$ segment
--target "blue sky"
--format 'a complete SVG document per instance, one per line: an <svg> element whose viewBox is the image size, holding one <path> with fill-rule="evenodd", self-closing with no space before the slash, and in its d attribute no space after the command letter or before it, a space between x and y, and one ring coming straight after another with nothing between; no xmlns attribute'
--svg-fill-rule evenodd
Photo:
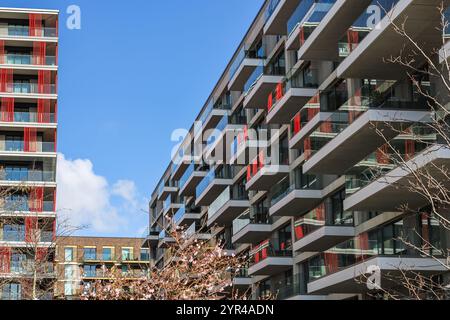
<svg viewBox="0 0 450 320"><path fill-rule="evenodd" d="M0 6L60 9L59 96L59 125L58 148L61 153L58 176L62 186L59 191L63 204L60 210L66 210L73 216L81 216L74 222L86 224L88 220L90 227L81 233L88 235L137 236L147 226L148 218L139 209L146 209L146 201L168 164L173 143L170 139L171 132L178 128L189 128L220 76L262 4L264 0L149 0L110 1L102 0L80 0L76 1L54 0L3 0ZM67 6L77 4L81 9L81 30L70 30L65 27Z"/></svg>

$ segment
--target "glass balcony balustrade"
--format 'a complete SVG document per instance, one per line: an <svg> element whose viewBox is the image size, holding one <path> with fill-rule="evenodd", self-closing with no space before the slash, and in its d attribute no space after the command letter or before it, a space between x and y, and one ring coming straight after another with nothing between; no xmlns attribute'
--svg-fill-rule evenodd
<svg viewBox="0 0 450 320"><path fill-rule="evenodd" d="M25 168L12 168L6 167L0 171L0 181L7 181L28 182L26 181L33 182L55 182L55 172L51 171L30 170Z"/></svg>
<svg viewBox="0 0 450 320"><path fill-rule="evenodd" d="M233 235L236 234L247 226L251 224L264 225L272 225L272 219L269 215L268 208L260 209L252 208L249 212L245 212L240 216L233 221Z"/></svg>
<svg viewBox="0 0 450 320"><path fill-rule="evenodd" d="M278 84L275 90L269 94L268 103L267 108L269 112L274 108L278 101L282 99L289 90L293 88L295 89L306 88L318 88L318 69L313 69L309 66L301 69L293 68L288 72L284 81Z"/></svg>
<svg viewBox="0 0 450 320"><path fill-rule="evenodd" d="M266 259L272 257L292 257L292 250L282 248L282 244L276 243L270 240L267 240L258 245L250 254L251 255L250 264L253 265L257 264Z"/></svg>
<svg viewBox="0 0 450 320"><path fill-rule="evenodd" d="M39 113L39 114L35 112L14 112L13 114L13 118L10 122L14 122L37 123L56 123L56 115L53 113ZM9 113L0 111L0 119L8 119L9 117Z"/></svg>
<svg viewBox="0 0 450 320"><path fill-rule="evenodd" d="M408 130L403 136L412 138L410 139L399 138L391 141L389 145L384 145L359 163L353 169L346 177L346 191L349 196L378 179L384 177L390 177L389 172L400 166L403 166L405 162L412 159L437 141L437 136L435 130L429 126L425 125L415 125Z"/></svg>
<svg viewBox="0 0 450 320"><path fill-rule="evenodd" d="M386 110L403 110L407 111L412 110L429 110L430 102L421 95L417 93L410 83L406 83L397 81L381 80L368 80L366 79L359 82L352 92L348 92L346 81L342 82L333 88L322 93L320 98L321 104L321 110L332 112L331 116L322 123L309 137L304 140L304 148L305 158L308 159L327 144L369 110L373 109ZM425 82L422 90L429 90L428 86ZM412 94L401 94L409 89Z"/></svg>
<svg viewBox="0 0 450 320"><path fill-rule="evenodd" d="M265 49L264 44L261 42L254 46L250 46L244 45L239 52L230 67L229 76L230 79L232 79L241 65L244 61L246 59L265 59L266 57Z"/></svg>
<svg viewBox="0 0 450 320"><path fill-rule="evenodd" d="M210 170L210 171L202 180L198 185L196 188L196 197L199 198L199 197L215 179L232 179L233 177L233 171L230 166L226 165L217 170Z"/></svg>
<svg viewBox="0 0 450 320"><path fill-rule="evenodd" d="M300 39L303 44L329 11L336 1L337 0L302 0L288 21L287 26L289 36L296 28L301 28L300 33Z"/></svg>
<svg viewBox="0 0 450 320"><path fill-rule="evenodd" d="M228 186L217 198L209 207L208 212L208 218L210 219L215 216L218 211L229 201L235 200L238 201L243 201L248 200L248 192L246 192L245 185L240 184L233 186Z"/></svg>
<svg viewBox="0 0 450 320"><path fill-rule="evenodd" d="M402 221L397 222L357 236L338 245L331 249L312 258L305 263L308 271L308 282L316 280L333 273L340 271L356 264L364 262L373 257L380 256L400 256L407 253L405 246L401 239L403 236L404 230Z"/></svg>
<svg viewBox="0 0 450 320"><path fill-rule="evenodd" d="M378 24L391 10L398 2L400 0L373 0L369 6L352 24L348 31L341 39L338 44L339 56L343 59L349 55L362 41Z"/></svg>
<svg viewBox="0 0 450 320"><path fill-rule="evenodd" d="M0 206L0 210L2 210L14 212L26 212L33 211L30 209L29 200L25 197L22 199L5 199L3 204L4 205ZM54 202L52 201L43 201L43 206L42 211L45 212L53 212L54 210Z"/></svg>
<svg viewBox="0 0 450 320"><path fill-rule="evenodd" d="M25 143L24 141L14 140L6 140L4 146L0 146L0 151L17 152L24 152L25 150ZM39 141L35 143L36 147L34 152L56 152L55 147L55 143L51 142L39 142Z"/></svg>
<svg viewBox="0 0 450 320"><path fill-rule="evenodd" d="M206 123L208 118L211 114L213 110L231 110L232 107L234 102L233 101L232 96L233 95L229 94L217 99L210 99L206 107L202 112L199 118L199 120L203 126Z"/></svg>
<svg viewBox="0 0 450 320"><path fill-rule="evenodd" d="M278 5L281 1L282 0L270 0L270 1L267 6L264 16L265 16L265 21L267 22L275 11Z"/></svg>
<svg viewBox="0 0 450 320"><path fill-rule="evenodd" d="M42 84L27 82L13 82L15 83L10 83L6 84L6 92L10 93L19 94L56 94L56 85L54 84Z"/></svg>
<svg viewBox="0 0 450 320"><path fill-rule="evenodd" d="M309 175L303 174L297 169L290 174L294 177L290 182L290 176L286 177L278 183L272 188L272 193L271 206L275 205L283 199L290 193L295 190L320 190L323 188L323 184L321 180L318 176L314 175Z"/></svg>
<svg viewBox="0 0 450 320"><path fill-rule="evenodd" d="M3 63L13 65L38 65L55 66L56 64L56 57L54 56L47 56L41 61L40 57L34 55L28 54L13 53L9 53L2 56L0 54L0 61L3 61Z"/></svg>
<svg viewBox="0 0 450 320"><path fill-rule="evenodd" d="M30 31L30 27L26 25L17 25L9 24L8 26L7 33L8 31L8 36L14 37L56 37L58 36L57 32L57 28L50 27L46 27L38 28L35 31L33 36L31 35Z"/></svg>

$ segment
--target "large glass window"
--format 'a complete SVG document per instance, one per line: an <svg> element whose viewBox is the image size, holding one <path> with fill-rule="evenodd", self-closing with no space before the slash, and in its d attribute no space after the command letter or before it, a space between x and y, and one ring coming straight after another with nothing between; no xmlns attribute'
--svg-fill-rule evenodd
<svg viewBox="0 0 450 320"><path fill-rule="evenodd" d="M127 261L129 261L133 259L133 255L132 248L122 248L122 260Z"/></svg>
<svg viewBox="0 0 450 320"><path fill-rule="evenodd" d="M74 260L74 248L72 247L68 247L64 248L64 261L67 262L73 262Z"/></svg>
<svg viewBox="0 0 450 320"><path fill-rule="evenodd" d="M96 248L84 248L84 260L96 260Z"/></svg>
<svg viewBox="0 0 450 320"><path fill-rule="evenodd" d="M2 300L21 300L21 285L17 283L10 283L5 285L4 284L2 291Z"/></svg>
<svg viewBox="0 0 450 320"><path fill-rule="evenodd" d="M112 261L113 259L112 254L113 256L112 249L113 248L107 247L103 247L102 254L102 259L105 261Z"/></svg>
<svg viewBox="0 0 450 320"><path fill-rule="evenodd" d="M84 275L85 277L89 277L91 278L96 277L96 266L94 265L85 265L84 268Z"/></svg>

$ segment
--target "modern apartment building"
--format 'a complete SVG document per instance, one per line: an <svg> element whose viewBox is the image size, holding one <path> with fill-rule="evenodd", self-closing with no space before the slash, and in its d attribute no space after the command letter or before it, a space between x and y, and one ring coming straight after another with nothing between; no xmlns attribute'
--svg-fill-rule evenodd
<svg viewBox="0 0 450 320"><path fill-rule="evenodd" d="M143 245L148 248L156 266L162 268L171 255L166 245L172 240L168 231L173 224L186 227L188 235L222 241L226 249L248 254L251 263L233 283L240 288L252 288L253 299L271 294L280 299L374 299L363 278L369 267L376 266L381 275L399 275L400 270L412 270L420 274L437 276L437 281L449 281L444 266L434 259L420 254L399 239L406 238L418 247L431 242L430 253L446 252L450 246L450 233L441 227L421 197L406 188L394 188L382 178L388 173L394 173L397 179L406 179L408 174L398 168L387 142L408 159L421 159L425 153L434 155L431 160L419 161L424 166L435 164L450 165L448 149L430 150L430 146L441 142L438 136L426 126L432 116L430 102L421 95L402 65L389 63L384 60L410 48L405 40L392 29L392 22L401 23L407 15L406 26L411 36L431 54L442 46L442 35L436 27L440 26L439 0L267 0L264 4L199 114L188 135L169 165L152 195L150 203L150 232ZM423 90L436 90L440 85L422 75L415 77ZM426 68L426 61L416 57L414 63L417 68ZM406 213L399 207L405 204L419 213ZM382 281L381 285L396 286Z"/></svg>
<svg viewBox="0 0 450 320"><path fill-rule="evenodd" d="M56 230L56 182L55 178L57 155L57 118L58 32L58 11L52 10L0 8L0 299L47 299L53 295L52 285L55 277L53 266Z"/></svg>
<svg viewBox="0 0 450 320"><path fill-rule="evenodd" d="M149 250L141 247L144 238L110 238L88 237L60 237L57 242L56 253L56 266L57 282L55 290L55 298L76 299L82 294L83 287L93 281L99 281L111 279L111 270L115 270L123 274L124 278L136 279L147 275L150 268Z"/></svg>

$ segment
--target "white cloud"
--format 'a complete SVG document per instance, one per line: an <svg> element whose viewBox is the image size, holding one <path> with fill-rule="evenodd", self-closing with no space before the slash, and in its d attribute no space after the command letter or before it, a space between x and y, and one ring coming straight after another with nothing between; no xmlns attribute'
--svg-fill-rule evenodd
<svg viewBox="0 0 450 320"><path fill-rule="evenodd" d="M141 213L137 212L138 200L138 194L136 186L134 182L129 180L119 180L111 187L106 178L95 173L93 163L88 159L78 159L74 160L68 159L62 154L58 154L58 160L57 181L58 185L57 200L58 214L69 217L71 225L87 225L90 231L96 234L107 234L122 233L134 228L135 232L143 227ZM138 236L134 232L128 236ZM119 199L114 199L115 195Z"/></svg>
<svg viewBox="0 0 450 320"><path fill-rule="evenodd" d="M133 181L127 180L119 180L113 185L112 192L113 194L121 197L131 203L136 204L137 193L137 189L135 184Z"/></svg>

